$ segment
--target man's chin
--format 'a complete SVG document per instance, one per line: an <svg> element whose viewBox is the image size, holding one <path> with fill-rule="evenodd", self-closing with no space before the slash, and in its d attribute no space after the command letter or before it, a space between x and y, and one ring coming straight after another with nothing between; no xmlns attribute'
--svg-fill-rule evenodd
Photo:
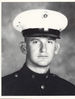
<svg viewBox="0 0 75 99"><path fill-rule="evenodd" d="M38 66L41 67L46 67L50 65L47 63L39 63Z"/></svg>

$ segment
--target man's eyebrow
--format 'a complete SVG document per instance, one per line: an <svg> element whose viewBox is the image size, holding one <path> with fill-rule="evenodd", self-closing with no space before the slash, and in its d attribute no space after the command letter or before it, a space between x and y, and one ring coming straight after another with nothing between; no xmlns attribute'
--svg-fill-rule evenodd
<svg viewBox="0 0 75 99"><path fill-rule="evenodd" d="M31 38L30 41L36 40L40 40L37 38Z"/></svg>
<svg viewBox="0 0 75 99"><path fill-rule="evenodd" d="M57 40L54 38L49 37L46 39L51 40Z"/></svg>

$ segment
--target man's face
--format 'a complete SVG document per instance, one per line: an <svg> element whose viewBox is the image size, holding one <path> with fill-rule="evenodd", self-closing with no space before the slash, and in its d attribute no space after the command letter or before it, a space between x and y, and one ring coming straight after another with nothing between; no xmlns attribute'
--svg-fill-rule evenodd
<svg viewBox="0 0 75 99"><path fill-rule="evenodd" d="M55 42L56 44L55 40L50 39L52 38L46 37L29 37L29 39L28 37L26 41L27 53L27 60L31 62L33 64L40 66L48 66L51 62L54 55L55 49Z"/></svg>

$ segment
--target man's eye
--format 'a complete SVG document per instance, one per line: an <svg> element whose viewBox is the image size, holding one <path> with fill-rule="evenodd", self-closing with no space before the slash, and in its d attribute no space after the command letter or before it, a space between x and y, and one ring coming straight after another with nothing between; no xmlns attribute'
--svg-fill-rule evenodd
<svg viewBox="0 0 75 99"><path fill-rule="evenodd" d="M53 42L51 40L47 40L49 41L47 42L52 44Z"/></svg>
<svg viewBox="0 0 75 99"><path fill-rule="evenodd" d="M33 41L34 45L35 44L39 42L36 40Z"/></svg>

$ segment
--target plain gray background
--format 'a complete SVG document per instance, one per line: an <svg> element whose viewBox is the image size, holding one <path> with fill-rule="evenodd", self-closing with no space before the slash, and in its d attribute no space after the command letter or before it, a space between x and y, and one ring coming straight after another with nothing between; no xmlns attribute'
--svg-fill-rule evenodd
<svg viewBox="0 0 75 99"><path fill-rule="evenodd" d="M60 12L66 15L69 21L68 26L62 33L61 35L62 37L61 41L58 42L61 44L61 48L58 55L56 56L55 57L52 62L50 67L50 71L73 83L74 85L75 83L75 2L6 2L2 3L2 76L4 76L14 72L20 69L23 65L25 61L25 55L22 54L19 47L19 43L24 40L23 39L22 34L18 32L13 28L12 23L12 22L16 15L23 11L31 9L40 8L45 8L55 10ZM34 19L33 20L34 22Z"/></svg>

